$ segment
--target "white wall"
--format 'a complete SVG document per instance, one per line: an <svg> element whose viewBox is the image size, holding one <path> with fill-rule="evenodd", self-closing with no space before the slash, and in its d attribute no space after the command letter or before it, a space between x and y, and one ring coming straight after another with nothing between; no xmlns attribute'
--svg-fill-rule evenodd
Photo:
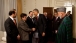
<svg viewBox="0 0 76 43"><path fill-rule="evenodd" d="M39 9L40 13L43 13L43 7L54 7L65 6L63 5L67 2L69 2L74 5L75 9L74 10L76 11L76 7L75 3L76 5L76 0L22 0L22 9L23 13L27 13L27 15L29 11L34 9L35 8ZM74 23L73 33L73 37L76 38L76 14L75 16L76 13L76 12L75 12L74 16L73 14L74 20L73 24Z"/></svg>
<svg viewBox="0 0 76 43"><path fill-rule="evenodd" d="M23 13L27 13L28 15L28 12L36 8L39 9L40 13L43 13L43 7L49 7L48 3L49 5L48 0L22 0L22 5L23 9L22 7L23 11L22 9Z"/></svg>

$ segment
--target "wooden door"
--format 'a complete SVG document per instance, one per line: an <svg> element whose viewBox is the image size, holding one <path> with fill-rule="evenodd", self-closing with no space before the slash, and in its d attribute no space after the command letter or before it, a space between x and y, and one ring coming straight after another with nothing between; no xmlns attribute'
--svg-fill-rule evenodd
<svg viewBox="0 0 76 43"><path fill-rule="evenodd" d="M53 15L53 7L43 7L43 12L47 12L47 17L50 19L52 19Z"/></svg>

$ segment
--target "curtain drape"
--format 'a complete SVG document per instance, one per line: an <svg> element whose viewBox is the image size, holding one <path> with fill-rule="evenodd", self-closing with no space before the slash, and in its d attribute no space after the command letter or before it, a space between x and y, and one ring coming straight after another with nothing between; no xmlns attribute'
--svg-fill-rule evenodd
<svg viewBox="0 0 76 43"><path fill-rule="evenodd" d="M0 0L0 31L4 31L5 29L4 28L4 24L5 20L9 17L9 14L8 14L10 10L15 9L17 10L17 0Z"/></svg>

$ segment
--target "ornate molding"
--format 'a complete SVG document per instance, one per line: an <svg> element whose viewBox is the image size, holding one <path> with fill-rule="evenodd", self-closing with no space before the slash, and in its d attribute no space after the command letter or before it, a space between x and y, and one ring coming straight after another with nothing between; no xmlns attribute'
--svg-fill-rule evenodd
<svg viewBox="0 0 76 43"><path fill-rule="evenodd" d="M64 6L64 3L68 2L72 3L72 0L54 0L54 6Z"/></svg>

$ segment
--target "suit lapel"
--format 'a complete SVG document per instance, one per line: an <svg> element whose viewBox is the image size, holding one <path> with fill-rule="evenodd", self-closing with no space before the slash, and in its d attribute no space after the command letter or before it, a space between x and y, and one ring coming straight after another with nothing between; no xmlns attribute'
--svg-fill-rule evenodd
<svg viewBox="0 0 76 43"><path fill-rule="evenodd" d="M27 23L22 20L21 20L26 27L28 27Z"/></svg>
<svg viewBox="0 0 76 43"><path fill-rule="evenodd" d="M15 25L15 24L11 18L9 16L9 18L11 22L11 23Z"/></svg>
<svg viewBox="0 0 76 43"><path fill-rule="evenodd" d="M32 21L32 18L29 17L30 21Z"/></svg>
<svg viewBox="0 0 76 43"><path fill-rule="evenodd" d="M38 20L39 22L40 16L40 15L39 13Z"/></svg>

